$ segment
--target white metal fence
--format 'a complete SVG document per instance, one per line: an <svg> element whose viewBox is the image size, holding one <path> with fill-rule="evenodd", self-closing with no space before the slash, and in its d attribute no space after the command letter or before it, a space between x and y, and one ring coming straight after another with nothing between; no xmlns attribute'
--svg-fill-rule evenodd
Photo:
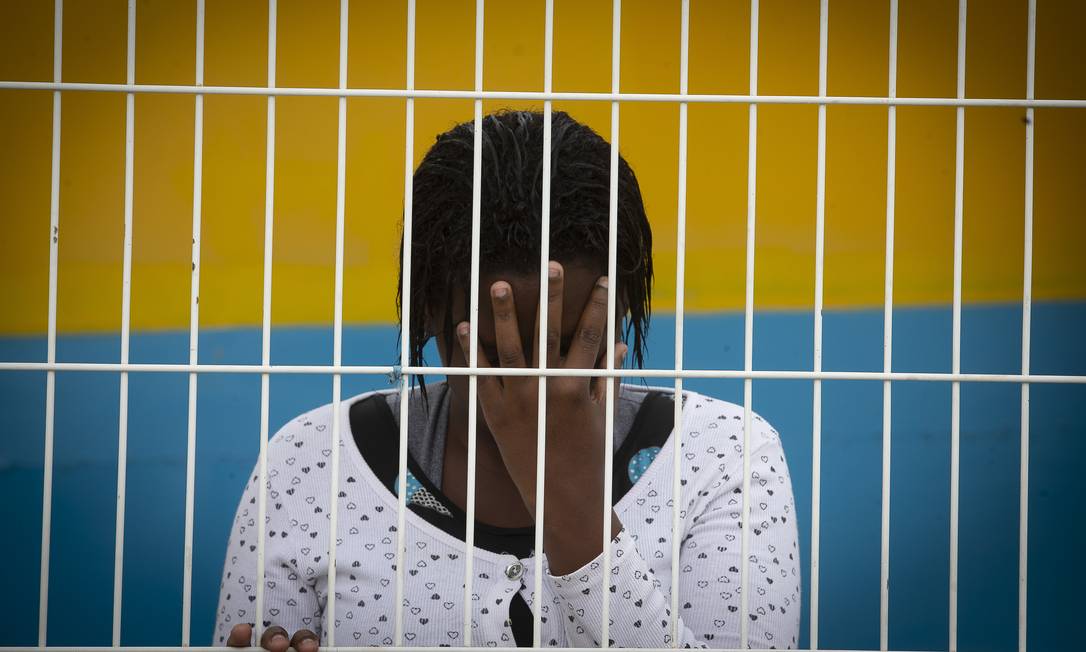
<svg viewBox="0 0 1086 652"><path fill-rule="evenodd" d="M689 0L682 0L680 93L622 93L619 85L621 0L613 2L611 91L606 93L552 91L553 0L546 0L544 89L540 92L483 91L483 0L476 0L475 76L473 90L418 90L414 88L415 2L407 0L407 77L404 89L347 88L347 0L340 0L338 88L276 87L276 0L269 0L267 87L204 86L204 0L196 0L196 66L193 86L135 84L135 0L128 1L127 78L124 84L68 83L62 80L63 0L55 0L53 82L0 81L0 89L46 90L53 92L47 356L46 362L0 362L0 371L43 371L47 372L38 644L37 650L47 646L48 601L56 372L103 371L120 373L120 403L112 645L120 647L125 504L128 380L129 373L181 372L189 374L182 635L182 647L190 646L197 385L198 373L261 374L259 486L266 486L270 379L273 374L332 374L333 438L338 434L343 374L389 375L398 379L401 390L398 549L404 554L409 377L414 374L469 375L469 447L466 515L469 523L475 520L475 442L477 374L539 376L539 429L543 433L546 417L545 389L548 376L605 376L608 400L614 395L614 377L672 378L678 393L685 378L731 378L744 380L744 441L743 514L749 513L749 432L753 379L803 379L813 381L813 445L810 586L810 647L818 648L821 403L823 380L871 380L883 382L880 650L888 649L891 403L892 381L948 382L952 383L948 649L957 650L957 606L960 383L1018 383L1021 387L1021 429L1018 612L1018 649L1026 650L1029 432L1029 388L1031 383L1086 383L1086 376L1030 374L1030 344L1033 196L1034 108L1045 107L1086 108L1086 99L1034 99L1036 0L1028 2L1026 87L1024 98L965 98L967 0L958 2L957 85L955 98L897 97L898 0L890 0L889 83L885 97L827 96L828 0L821 0L818 96L770 96L758 94L759 0L751 0L749 93L745 95L688 94ZM479 258L482 101L490 99L543 101L544 119L541 283L548 282L551 106L555 100L607 100L611 106L610 230L608 276L615 277L620 106L625 102L669 102L679 104L675 368L624 371L613 367L615 284L608 287L607 369L547 369L544 354L537 369L476 368ZM346 102L347 97L392 97L405 99L404 237L411 239L414 111L415 98L461 98L474 100L475 134L470 315L473 323L469 368L409 366L411 248L404 248L402 362L396 366L348 366L342 364ZM114 363L68 363L56 361L57 280L60 214L61 93L84 91L126 93L124 228L120 362ZM198 358L204 96L211 94L267 96L267 139L263 279L262 357L260 365L203 365ZM330 96L338 99L338 129L333 360L331 365L274 365L270 363L276 98L280 96ZM888 115L883 372L822 371L822 325L827 104L885 105ZM682 367L688 103L747 103L749 110L744 369L689 370ZM965 106L1022 107L1026 109L1024 239L1021 372L1013 375L960 372ZM189 364L137 364L129 362L133 196L134 98L137 93L193 95L195 104ZM754 260L756 225L757 120L759 104L813 104L818 106L814 323L813 371L769 371L753 369ZM951 373L905 373L892 371L896 108L900 106L956 106L952 358ZM471 586L474 531L466 530L464 646L471 646ZM264 520L267 492L260 492L256 611L263 615ZM538 443L536 550L542 549L544 437ZM403 644L403 564L397 564L395 644ZM336 532L339 446L331 446L331 531ZM672 586L678 586L679 504L674 500ZM605 464L605 524L611 519L612 468ZM672 641L678 642L678 593L671 594ZM602 642L607 645L609 591L603 591ZM542 594L542 556L535 556L535 594ZM541 611L534 610L533 637L535 647L540 647ZM610 564L610 529L604 526L604 565ZM329 545L329 579L334 579L336 546ZM606 432L613 432L613 403L607 400ZM679 496L679 455L675 456L673 492ZM541 293L540 324L547 321L546 293ZM746 649L748 620L741 617L741 646ZM335 613L335 592L329 590L326 613ZM744 527L741 558L746 559L749 535ZM328 627L327 646L336 648L334 627ZM613 438L606 437L606 460L613 456ZM675 401L675 423L680 423L682 403ZM747 613L747 593L741 592L741 611ZM747 584L748 565L742 564L742 585Z"/></svg>

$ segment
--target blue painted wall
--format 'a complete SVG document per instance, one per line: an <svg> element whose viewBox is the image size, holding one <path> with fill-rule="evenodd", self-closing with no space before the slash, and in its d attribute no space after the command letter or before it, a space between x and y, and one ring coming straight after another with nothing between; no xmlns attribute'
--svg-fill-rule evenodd
<svg viewBox="0 0 1086 652"><path fill-rule="evenodd" d="M118 373L62 373L57 375L49 636L52 645L106 645L110 644L117 451ZM176 645L180 643L187 393L186 374L131 375L122 644L127 645ZM879 382L824 382L820 644L829 648L878 647L882 386ZM974 383L961 389L960 649L1013 650L1017 640L1019 386ZM946 649L948 595L950 384L901 382L893 385L890 625L891 648ZM1067 645L1065 626L1080 617L1086 568L1074 559L1086 546L1083 464L1086 451L1086 386L1038 386L1031 388L1029 643L1035 650ZM205 374L199 381L195 543L193 577L193 644L209 644L226 539L237 500L258 451L259 377ZM0 406L4 421L0 447L0 517L9 529L3 545L7 590L0 597L0 645L36 645L41 509L45 378L43 373L0 373ZM755 381L753 406L781 431L796 493L804 566L810 560L811 381ZM1013 306L966 307L963 316L962 368L970 372L1017 372L1021 364L1021 310ZM1086 304L1036 304L1033 315L1033 372L1086 374ZM948 308L897 309L894 315L894 369L902 371L949 371L951 322ZM825 370L882 370L882 311L844 311L825 314ZM813 318L807 313L762 313L755 318L755 367L767 369L811 369ZM687 317L687 367L742 368L743 316L728 314ZM271 427L330 399L330 376L274 377L271 382ZM278 329L273 334L273 363L328 363L332 355L329 329ZM257 363L260 355L259 329L202 332L202 363ZM354 327L344 333L344 361L349 364L388 364L396 359L395 331L389 327ZM187 333L134 334L131 352L133 362L184 362L187 358ZM58 360L108 362L118 359L118 336L62 336L58 342ZM653 321L648 366L673 366L674 321L662 314ZM0 338L0 360L43 360L46 346L42 338ZM738 402L742 400L741 381L688 381L688 388ZM384 378L346 377L345 396L387 385ZM808 644L809 572L805 568L803 645Z"/></svg>

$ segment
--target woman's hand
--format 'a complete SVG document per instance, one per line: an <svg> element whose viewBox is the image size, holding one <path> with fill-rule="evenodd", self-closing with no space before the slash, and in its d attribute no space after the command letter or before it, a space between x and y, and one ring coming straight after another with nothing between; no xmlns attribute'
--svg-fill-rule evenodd
<svg viewBox="0 0 1086 652"><path fill-rule="evenodd" d="M605 381L584 376L548 377L547 382L547 443L544 539L552 575L573 571L597 556L602 548L603 478L605 459ZM531 513L535 513L537 423L539 379L531 376L478 376L478 394L484 416L509 472ZM565 357L560 354L564 290L562 266L552 261L548 287L547 368L605 368L608 278L600 277L590 293ZM504 368L522 368L526 365L511 284L499 280L491 288L498 364ZM468 322L461 322L456 331L466 359L470 346ZM627 349L624 343L615 344L615 367L620 367ZM614 537L622 527L613 512L609 536ZM479 367L490 366L482 350L478 354ZM532 366L538 366L538 347L534 347ZM537 312L535 334L540 331Z"/></svg>
<svg viewBox="0 0 1086 652"><path fill-rule="evenodd" d="M318 648L319 637L309 629L298 629L292 637L288 638L288 633L283 627L272 626L265 629L260 641L260 647L271 652L285 652L289 647L298 652L317 652ZM243 648L251 646L253 633L250 624L236 624L231 630L227 643L229 647Z"/></svg>

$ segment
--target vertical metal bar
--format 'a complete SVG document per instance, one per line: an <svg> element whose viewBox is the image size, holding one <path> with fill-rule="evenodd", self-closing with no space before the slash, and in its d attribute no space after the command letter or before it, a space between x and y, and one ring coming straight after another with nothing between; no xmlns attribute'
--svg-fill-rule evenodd
<svg viewBox="0 0 1086 652"><path fill-rule="evenodd" d="M402 367L407 367L410 361L411 287L411 256L413 195L413 165L414 99L408 96L405 100L404 206L402 269L401 348L400 355ZM407 374L399 377L400 386L399 445L397 544L395 621L395 646L403 646L403 602L405 587L404 563L406 559L406 511L409 399L410 382ZM415 0L407 0L407 40L405 89L414 91L415 75L415 53L416 11Z"/></svg>
<svg viewBox="0 0 1086 652"><path fill-rule="evenodd" d="M683 369L684 358L685 249L686 243L687 177L688 157L688 102L679 102L679 131L676 270L675 329L675 356L674 367L677 372ZM681 553L681 532L682 488L681 480L682 414L683 379L678 376L674 380L673 452L672 507L671 610L671 647L678 648L681 634L679 611L679 560ZM680 51L680 95L686 95L689 91L689 0L683 0L681 6Z"/></svg>
<svg viewBox="0 0 1086 652"><path fill-rule="evenodd" d="M810 625L809 645L813 650L818 648L820 544L821 465L822 413L822 381L817 377L813 382L812 462L811 544ZM814 351L813 370L816 374L822 372L823 344L824 252L826 161L826 135L827 109L824 103L818 106L817 127L816 216L814 326ZM820 97L825 97L827 93L828 45L828 0L820 0L819 44L819 71L818 92Z"/></svg>
<svg viewBox="0 0 1086 652"><path fill-rule="evenodd" d="M197 94L195 98L194 131L192 233L190 303L189 364L194 365L198 363L199 328L199 295L200 289L202 198L204 96ZM185 525L182 612L182 647L191 646L191 614L195 484L196 448L196 426L198 374L194 372L188 375L188 400ZM203 86L204 79L205 0L196 0L196 55L195 86Z"/></svg>
<svg viewBox="0 0 1086 652"><path fill-rule="evenodd" d="M276 100L274 95L269 95L267 101L266 168L263 275L262 340L262 365L270 366L271 340L271 318L275 169L275 112ZM260 415L258 519L257 568L256 597L254 625L254 640L259 641L263 631L265 567L265 527L267 492L267 447L269 431L270 375L266 372L261 374L261 398ZM269 89L276 87L277 0L269 0L268 13L268 61L267 81Z"/></svg>
<svg viewBox="0 0 1086 652"><path fill-rule="evenodd" d="M469 378L468 409L467 478L465 516L465 567L463 640L465 648L472 645L472 597L474 565L476 494L477 428L478 424L477 395L478 377L472 374ZM473 133L472 225L471 230L472 235L469 318L470 322L469 366L474 369L478 366L478 329L481 207L482 159L482 101L476 98L473 103L474 114ZM485 11L484 0L476 0L474 89L478 92L482 92L484 25Z"/></svg>
<svg viewBox="0 0 1086 652"><path fill-rule="evenodd" d="M328 571L328 585L325 618L327 635L326 640L329 647L335 647L336 601L336 565L338 541L338 523L340 444L342 376L336 372L333 377L331 452ZM344 243L345 233L345 188L347 101L346 96L339 96L338 102L337 157L336 218L333 337L333 364L338 368L342 363ZM348 51L348 0L340 0L339 33L339 70L338 83L340 89L347 89Z"/></svg>
<svg viewBox="0 0 1086 652"><path fill-rule="evenodd" d="M120 374L119 399L118 442L114 571L113 594L112 645L117 648L121 643L121 631L126 480L128 424L128 373L124 370ZM126 93L124 196L123 218L124 224L122 259L122 281L120 341L120 363L125 366L129 363L130 339L131 284L133 209L134 139L134 93ZM135 0L128 0L127 23L126 84L135 84L135 53L136 5Z"/></svg>
<svg viewBox="0 0 1086 652"><path fill-rule="evenodd" d="M891 372L892 355L893 274L896 165L896 107L892 104L888 108L887 151L886 229L883 353L884 372ZM891 424L891 382L887 380L883 384L882 490L881 556L880 585L880 650L888 650L889 552L890 522ZM897 71L898 0L890 0L888 95L890 99L896 98Z"/></svg>
<svg viewBox="0 0 1086 652"><path fill-rule="evenodd" d="M620 103L612 100L611 107L608 272L606 367L609 371L614 369L616 290L619 170ZM615 378L609 376L606 380L605 404L603 522L602 532L603 552L603 569L611 569L611 562L613 471ZM620 93L621 36L621 0L613 0L612 33L612 94ZM603 572L600 646L604 649L609 647L610 572Z"/></svg>
<svg viewBox="0 0 1086 652"><path fill-rule="evenodd" d="M537 432L535 506L533 599L535 609L533 615L533 647L542 648L543 566L542 568L545 498L546 417L547 378L541 374L538 380ZM547 326L549 319L548 287L549 281L551 173L552 157L552 102L545 99L543 114L543 145L541 199L541 236L539 312L538 357L540 370L547 369ZM545 0L544 66L544 93L552 93L553 82L553 0Z"/></svg>
<svg viewBox="0 0 1086 652"><path fill-rule="evenodd" d="M749 107L748 128L748 173L747 204L744 333L744 368L749 373L753 368L753 319L754 303L757 165L757 105L752 103ZM749 582L750 478L750 442L752 413L752 379L747 377L744 382L743 459L741 544L740 567L740 648L748 648L749 632L748 612L749 608L748 586ZM749 92L752 96L757 94L758 74L759 0L750 0Z"/></svg>
<svg viewBox="0 0 1086 652"><path fill-rule="evenodd" d="M1022 346L1022 372L1025 376L1030 371L1033 237L1034 151L1034 108L1026 108L1026 115L1024 236L1023 295ZM1029 457L1029 384L1023 383L1021 387L1020 496L1019 559L1019 605L1019 627L1018 648L1022 652L1027 648L1028 529ZM1029 0L1028 7L1027 46L1027 99L1034 99L1036 47L1036 0Z"/></svg>
<svg viewBox="0 0 1086 652"><path fill-rule="evenodd" d="M960 383L955 380L952 384L951 428L950 525L949 578L948 648L950 652L957 652L958 590L959 499L960 473ZM962 278L965 111L959 105L956 110L955 173L952 326L952 374L960 373ZM959 0L956 97L962 100L965 96L967 0Z"/></svg>
<svg viewBox="0 0 1086 652"><path fill-rule="evenodd" d="M55 408L55 371L49 370L46 376L45 424L44 437L42 525L39 588L38 646L45 647L47 640L50 550ZM57 278L58 266L60 174L61 100L61 91L54 91L52 97L52 132L51 155L49 259L47 332L47 362L53 365L56 361ZM54 0L53 82L61 83L62 74L63 0Z"/></svg>

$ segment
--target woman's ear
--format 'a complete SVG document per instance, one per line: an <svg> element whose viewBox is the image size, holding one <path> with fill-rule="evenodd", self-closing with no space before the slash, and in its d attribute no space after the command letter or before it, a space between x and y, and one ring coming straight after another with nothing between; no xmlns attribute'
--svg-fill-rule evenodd
<svg viewBox="0 0 1086 652"><path fill-rule="evenodd" d="M427 339L434 336L437 331L436 324L432 310L428 306L424 313L424 317L423 321L424 327L424 334Z"/></svg>
<svg viewBox="0 0 1086 652"><path fill-rule="evenodd" d="M434 338L442 366L453 366L452 361L459 352L460 348L455 333L455 323L447 323L447 316L443 307L427 307L425 320L427 338Z"/></svg>
<svg viewBox="0 0 1086 652"><path fill-rule="evenodd" d="M444 305L426 305L424 308L424 315L425 333L427 338L439 336L445 329L444 318L445 320L445 310Z"/></svg>
<svg viewBox="0 0 1086 652"><path fill-rule="evenodd" d="M620 330L629 316L629 302L627 298L624 294L616 295L616 313L615 315L616 333Z"/></svg>

